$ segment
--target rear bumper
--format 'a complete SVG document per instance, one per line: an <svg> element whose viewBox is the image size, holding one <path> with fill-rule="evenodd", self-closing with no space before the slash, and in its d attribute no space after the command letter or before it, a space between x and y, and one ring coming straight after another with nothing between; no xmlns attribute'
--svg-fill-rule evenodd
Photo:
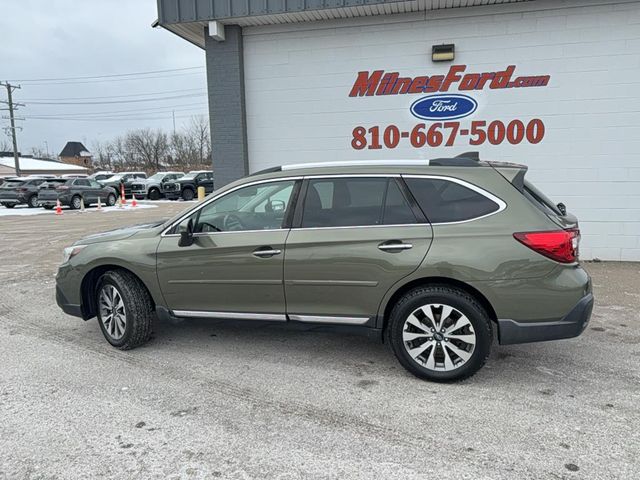
<svg viewBox="0 0 640 480"><path fill-rule="evenodd" d="M509 319L498 319L499 343L505 345L535 342L571 338L579 336L585 329L590 319L594 302L594 298L592 294L588 293L561 319L548 321L534 322L519 322Z"/></svg>

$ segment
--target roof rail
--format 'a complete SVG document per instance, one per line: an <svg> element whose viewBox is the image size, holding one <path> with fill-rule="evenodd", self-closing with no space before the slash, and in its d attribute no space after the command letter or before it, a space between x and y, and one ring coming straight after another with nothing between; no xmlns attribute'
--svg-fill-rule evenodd
<svg viewBox="0 0 640 480"><path fill-rule="evenodd" d="M278 166L269 168L252 173L251 176L291 170L310 168L362 166L464 166L483 166L487 164L479 161L479 152L467 152L454 157L418 160L414 159L404 160L375 160L353 161L338 161L316 162L293 164Z"/></svg>

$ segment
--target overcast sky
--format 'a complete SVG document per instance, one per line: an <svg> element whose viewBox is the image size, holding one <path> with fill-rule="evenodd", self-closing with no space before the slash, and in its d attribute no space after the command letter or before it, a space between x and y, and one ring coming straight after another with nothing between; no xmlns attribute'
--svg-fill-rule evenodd
<svg viewBox="0 0 640 480"><path fill-rule="evenodd" d="M0 80L20 84L22 88L14 92L14 101L27 104L17 114L27 119L17 123L24 128L18 132L18 144L20 152L29 153L33 147L45 149L45 140L50 152L58 154L67 141L81 141L90 149L95 140L106 141L132 128L146 127L172 129L172 110L175 110L177 128L186 123L192 115L205 114L207 109L204 51L161 28L152 29L151 25L157 16L156 0L0 0ZM175 71L140 75L103 78L64 80L49 80L73 77L115 75L175 69ZM6 91L3 87L0 91L0 100L6 100ZM0 129L0 140L9 140L4 131ZM0 119L0 126L7 126L8 120ZM110 102L77 105L78 102Z"/></svg>

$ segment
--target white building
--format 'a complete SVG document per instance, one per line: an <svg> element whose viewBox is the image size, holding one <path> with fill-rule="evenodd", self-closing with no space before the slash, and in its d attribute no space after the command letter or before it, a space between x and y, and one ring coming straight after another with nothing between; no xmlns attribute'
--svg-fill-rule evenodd
<svg viewBox="0 0 640 480"><path fill-rule="evenodd" d="M640 1L533 0L528 2L473 0L359 1L351 0L291 2L250 0L246 2L179 0L159 0L159 24L206 50L214 165L218 186L248 173L280 164L336 160L443 157L474 150L484 159L512 161L529 165L528 177L555 200L564 202L581 220L583 258L640 261ZM454 59L434 62L433 49L443 45L454 45Z"/></svg>

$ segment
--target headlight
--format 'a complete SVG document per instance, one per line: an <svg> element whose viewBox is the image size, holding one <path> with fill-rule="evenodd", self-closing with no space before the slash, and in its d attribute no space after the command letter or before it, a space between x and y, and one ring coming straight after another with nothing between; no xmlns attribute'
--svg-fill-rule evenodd
<svg viewBox="0 0 640 480"><path fill-rule="evenodd" d="M85 248L86 248L86 245L75 245L77 246L68 247L64 249L63 254L63 264L66 263L72 258Z"/></svg>

